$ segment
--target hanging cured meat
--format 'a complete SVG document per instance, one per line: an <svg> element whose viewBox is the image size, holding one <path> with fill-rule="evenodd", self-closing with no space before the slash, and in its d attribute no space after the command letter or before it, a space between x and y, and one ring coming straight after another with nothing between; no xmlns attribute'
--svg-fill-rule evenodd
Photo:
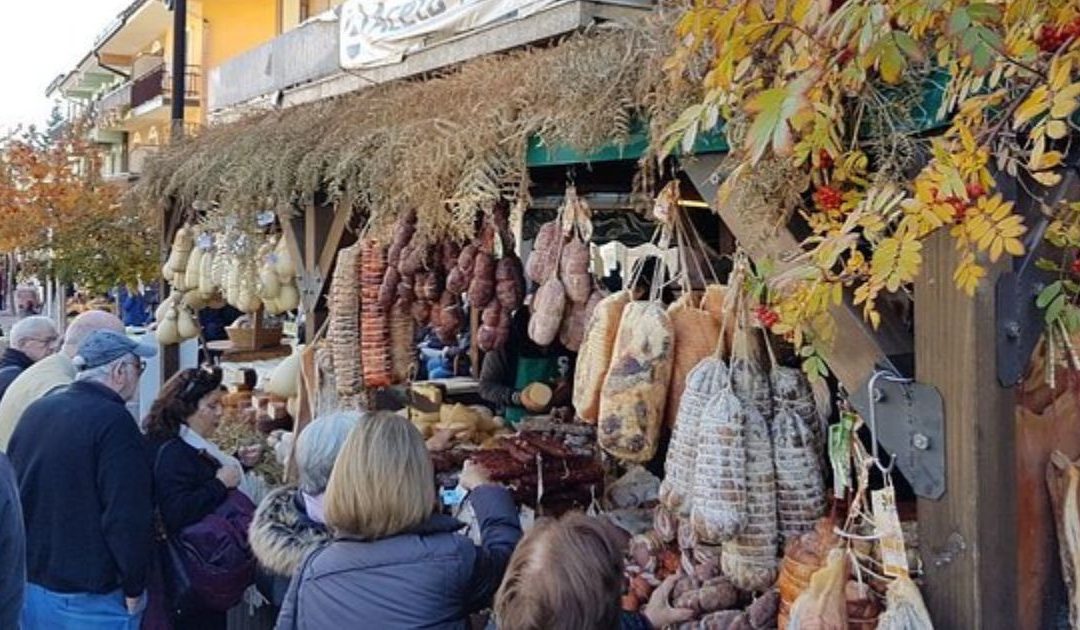
<svg viewBox="0 0 1080 630"><path fill-rule="evenodd" d="M361 295L360 325L362 342L361 351L365 387L373 388L389 386L392 382L391 369L389 320L387 310L382 307L379 301L380 288L386 271L386 253L375 241L368 239L361 242L361 271L360 275Z"/></svg>
<svg viewBox="0 0 1080 630"><path fill-rule="evenodd" d="M727 367L723 360L716 356L711 356L702 360L689 374L686 379L685 391L680 399L680 407L677 412L678 420L674 427L665 466L665 475L660 487L659 496L661 503L669 512L689 516L691 511L701 427L709 401L721 391L727 379Z"/></svg>
<svg viewBox="0 0 1080 630"><path fill-rule="evenodd" d="M526 274L528 279L538 284L542 283L552 276L557 270L561 237L559 221L553 221L542 225L536 237L526 265Z"/></svg>
<svg viewBox="0 0 1080 630"><path fill-rule="evenodd" d="M699 307L699 300L694 294L688 293L679 299L669 307L668 312L671 318L675 336L675 346L672 373L671 385L668 391L668 400L666 405L665 422L670 427L675 425L679 411L679 402L685 388L686 378L689 372L704 358L716 352L720 334L719 320L706 310Z"/></svg>
<svg viewBox="0 0 1080 630"><path fill-rule="evenodd" d="M355 245L340 250L331 283L328 302L329 308L328 338L330 342L331 357L338 396L344 400L350 400L360 392L363 382L361 359L360 316L360 244Z"/></svg>
<svg viewBox="0 0 1080 630"><path fill-rule="evenodd" d="M472 276L468 291L469 302L472 308L482 309L495 298L495 278L496 266L494 258L487 252L481 251L476 254L472 270Z"/></svg>
<svg viewBox="0 0 1080 630"><path fill-rule="evenodd" d="M525 295L525 285L524 272L520 259L511 253L499 260L496 269L496 297L503 309L509 312L516 311L523 303Z"/></svg>
<svg viewBox="0 0 1080 630"><path fill-rule="evenodd" d="M548 346L556 339L560 328L566 300L565 290L561 282L556 278L552 277L541 286L533 297L533 302L531 306L531 315L528 326L529 338L539 346Z"/></svg>
<svg viewBox="0 0 1080 630"><path fill-rule="evenodd" d="M651 302L633 302L625 307L616 339L611 364L602 388L598 424L598 436L601 447L618 458L632 462L646 462L655 455L666 399L673 352L673 335L670 320L662 304Z"/></svg>
<svg viewBox="0 0 1080 630"><path fill-rule="evenodd" d="M598 416L601 390L609 368L613 349L624 309L630 301L630 292L621 291L600 300L587 322L585 338L577 358L577 363L575 368L573 402L577 415L588 422L595 422Z"/></svg>
<svg viewBox="0 0 1080 630"><path fill-rule="evenodd" d="M592 280L589 267L590 259L589 246L576 236L563 247L560 260L560 277L566 290L567 296L572 302L581 303L587 301L592 289Z"/></svg>

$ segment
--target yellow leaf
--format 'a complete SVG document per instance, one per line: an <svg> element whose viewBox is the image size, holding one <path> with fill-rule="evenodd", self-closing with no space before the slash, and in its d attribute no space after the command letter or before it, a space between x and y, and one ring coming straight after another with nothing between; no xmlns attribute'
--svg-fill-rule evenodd
<svg viewBox="0 0 1080 630"><path fill-rule="evenodd" d="M1051 108L1051 117L1059 119L1065 119L1072 115L1080 106L1080 82L1073 84L1061 91L1055 94Z"/></svg>
<svg viewBox="0 0 1080 630"><path fill-rule="evenodd" d="M1018 129L1029 121L1045 112L1049 105L1049 91L1045 85L1039 85L1032 92L1024 102L1018 107L1014 116L1014 129Z"/></svg>
<svg viewBox="0 0 1080 630"><path fill-rule="evenodd" d="M1049 138L1054 139L1060 139L1064 138L1068 135L1069 131L1067 124L1062 120L1050 120L1046 126L1046 133Z"/></svg>
<svg viewBox="0 0 1080 630"><path fill-rule="evenodd" d="M1065 56L1054 57L1051 63L1050 74L1050 86L1055 92L1063 90L1069 82L1071 69L1071 60Z"/></svg>
<svg viewBox="0 0 1080 630"><path fill-rule="evenodd" d="M1004 238L1004 248L1007 253L1013 256L1022 256L1025 251L1022 241L1016 238Z"/></svg>
<svg viewBox="0 0 1080 630"><path fill-rule="evenodd" d="M1061 180L1061 175L1052 171L1044 171L1040 172L1034 172L1030 175L1040 184L1047 187L1051 187L1057 185Z"/></svg>
<svg viewBox="0 0 1080 630"><path fill-rule="evenodd" d="M1050 169L1058 166L1062 163L1063 155L1060 151L1050 151L1040 155L1037 163L1034 154L1032 157L1032 169L1040 171Z"/></svg>

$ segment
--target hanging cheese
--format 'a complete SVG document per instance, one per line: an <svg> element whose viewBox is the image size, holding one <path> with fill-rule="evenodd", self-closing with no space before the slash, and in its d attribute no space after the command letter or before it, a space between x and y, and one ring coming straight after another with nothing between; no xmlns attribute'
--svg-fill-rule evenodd
<svg viewBox="0 0 1080 630"><path fill-rule="evenodd" d="M574 383L573 404L579 417L589 422L595 422L598 416L601 389L608 370L623 311L631 297L629 291L621 291L600 300L586 324L585 338L577 357Z"/></svg>
<svg viewBox="0 0 1080 630"><path fill-rule="evenodd" d="M198 287L201 267L201 261L205 254L202 249L195 247L189 255L186 265L184 281L186 289L195 289Z"/></svg>
<svg viewBox="0 0 1080 630"><path fill-rule="evenodd" d="M215 257L215 252L210 251L204 253L200 260L200 264L198 282L198 292L208 299L218 289L213 280L213 269Z"/></svg>
<svg viewBox="0 0 1080 630"><path fill-rule="evenodd" d="M197 320L189 309L183 307L178 309L177 326L177 334L182 340L197 338L201 333Z"/></svg>
<svg viewBox="0 0 1080 630"><path fill-rule="evenodd" d="M177 309L170 307L167 311L164 318L159 323L156 332L156 337L159 343L163 345L170 345L178 343L181 340L178 333L178 316Z"/></svg>
<svg viewBox="0 0 1080 630"><path fill-rule="evenodd" d="M655 455L666 401L673 354L673 334L671 322L662 304L651 302L632 302L625 307L614 346L611 363L601 393L598 426L598 436L601 447L614 456L629 462L647 462Z"/></svg>

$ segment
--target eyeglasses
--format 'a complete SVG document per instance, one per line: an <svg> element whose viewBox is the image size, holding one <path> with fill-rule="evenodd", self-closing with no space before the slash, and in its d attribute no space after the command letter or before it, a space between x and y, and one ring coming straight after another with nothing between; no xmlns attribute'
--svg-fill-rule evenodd
<svg viewBox="0 0 1080 630"><path fill-rule="evenodd" d="M34 341L42 344L47 347L55 347L58 343L60 339L58 336L52 336L44 338L32 337L27 338L28 341Z"/></svg>
<svg viewBox="0 0 1080 630"><path fill-rule="evenodd" d="M127 363L135 368L140 377L145 371L147 366L146 361L140 358L135 359L137 360Z"/></svg>

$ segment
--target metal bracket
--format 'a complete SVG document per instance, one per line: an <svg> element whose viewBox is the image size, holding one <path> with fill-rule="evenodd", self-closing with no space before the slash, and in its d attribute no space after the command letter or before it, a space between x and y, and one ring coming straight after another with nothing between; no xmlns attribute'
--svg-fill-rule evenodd
<svg viewBox="0 0 1080 630"><path fill-rule="evenodd" d="M1000 275L996 287L996 356L998 381L1004 387L1012 387L1021 381L1029 363L1030 358L1044 331L1043 311L1036 306L1036 297L1052 280L1053 273L1039 269L1032 264L1016 272L1007 272ZM1046 247L1038 247L1034 254L1039 255Z"/></svg>
<svg viewBox="0 0 1080 630"><path fill-rule="evenodd" d="M874 383L873 400L869 400L868 392L865 386L850 394L850 401L866 419L873 404L877 437L885 451L895 458L895 464L918 496L935 500L940 499L946 491L944 410L942 397L935 387L917 382L907 383L881 379Z"/></svg>
<svg viewBox="0 0 1080 630"><path fill-rule="evenodd" d="M1034 262L1042 258L1061 260L1061 251L1043 239L1050 221L1040 210L1041 205L1032 203L1024 215L1033 227L1024 238L1026 255L1015 262L1013 271L1000 274L996 285L995 302L996 328L996 366L999 383L1004 387L1011 387L1019 383L1027 369L1032 354L1045 329L1043 311L1036 306L1036 298L1043 288L1053 281L1055 274L1038 268ZM1053 190L1046 203L1053 207L1075 189L1080 166L1072 165L1061 182Z"/></svg>

